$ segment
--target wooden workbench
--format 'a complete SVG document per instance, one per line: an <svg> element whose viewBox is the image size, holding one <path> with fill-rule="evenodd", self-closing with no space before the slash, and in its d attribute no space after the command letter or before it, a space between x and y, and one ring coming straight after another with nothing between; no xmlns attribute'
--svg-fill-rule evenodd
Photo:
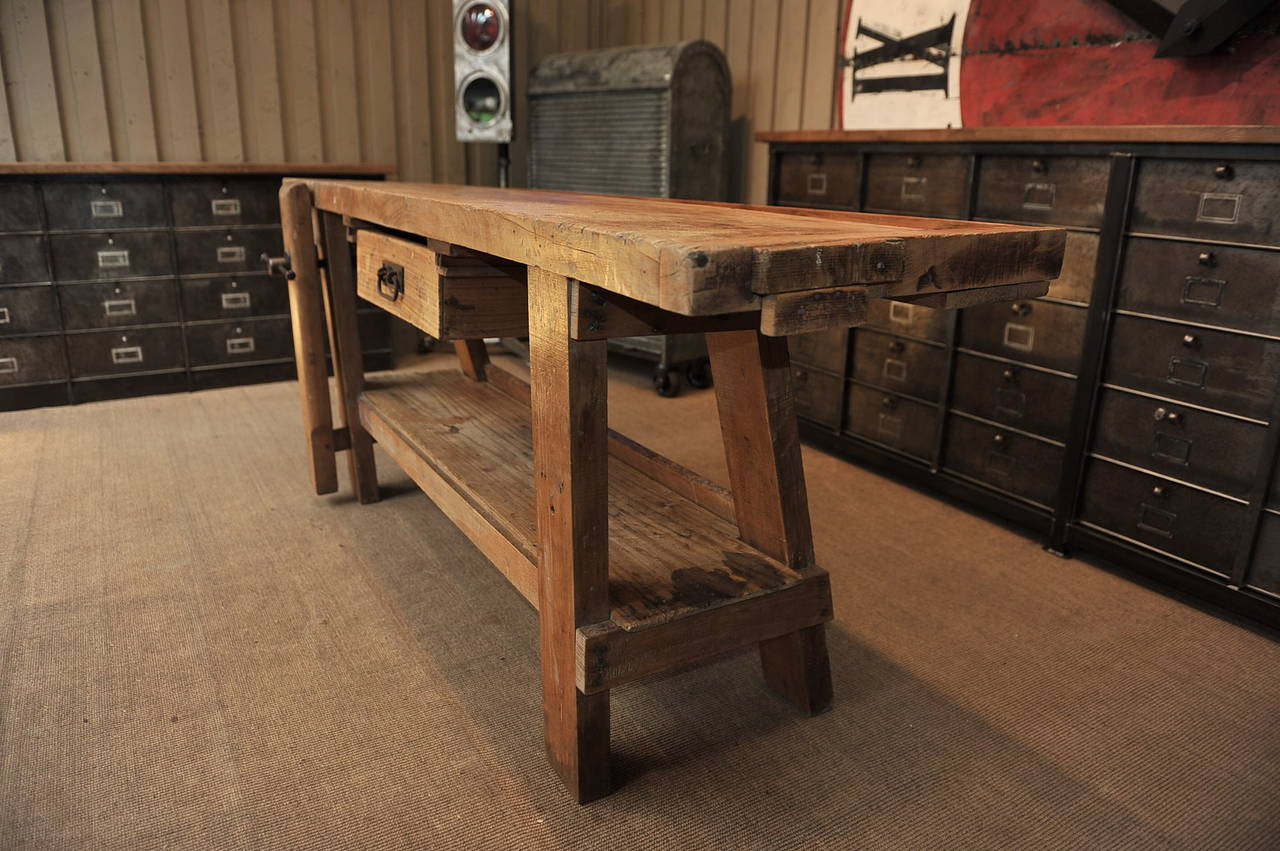
<svg viewBox="0 0 1280 851"><path fill-rule="evenodd" d="M289 284L313 486L321 493L337 490L335 451L347 450L356 495L364 503L378 498L371 439L378 442L539 610L546 742L551 763L580 802L608 792L609 690L758 644L766 683L805 713L821 711L832 699L824 627L832 615L827 574L815 564L784 335L861 322L871 298L895 298L943 308L1042 294L1061 265L1065 234L1055 229L844 213L473 187L299 179L286 182L281 195ZM605 341L611 336L706 331L732 488L729 493L607 428ZM363 381L354 321L357 293L433 334L457 340L465 375L406 374ZM531 385L485 364L480 337L523 332L530 337ZM331 412L323 349L327 332L335 359L338 423Z"/></svg>

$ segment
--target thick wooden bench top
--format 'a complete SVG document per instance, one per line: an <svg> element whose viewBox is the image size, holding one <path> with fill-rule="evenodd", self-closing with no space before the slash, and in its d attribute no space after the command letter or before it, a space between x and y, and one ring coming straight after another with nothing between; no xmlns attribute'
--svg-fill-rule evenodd
<svg viewBox="0 0 1280 851"><path fill-rule="evenodd" d="M761 310L763 296L855 286L874 288L874 296L915 296L1049 280L1059 275L1066 235L1061 229L869 214L531 190L447 185L308 179L316 207L395 230L452 243L551 271L686 316Z"/></svg>

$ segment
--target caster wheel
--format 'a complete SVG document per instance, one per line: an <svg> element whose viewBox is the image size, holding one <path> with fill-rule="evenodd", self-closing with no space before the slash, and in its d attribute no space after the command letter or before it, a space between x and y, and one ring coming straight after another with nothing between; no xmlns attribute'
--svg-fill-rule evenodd
<svg viewBox="0 0 1280 851"><path fill-rule="evenodd" d="M653 380L656 392L662 397L673 397L679 394L681 383L680 373L672 369L659 369L655 372Z"/></svg>
<svg viewBox="0 0 1280 851"><path fill-rule="evenodd" d="M686 364L685 377L690 386L700 389L704 389L712 386L713 380L709 359L701 359Z"/></svg>

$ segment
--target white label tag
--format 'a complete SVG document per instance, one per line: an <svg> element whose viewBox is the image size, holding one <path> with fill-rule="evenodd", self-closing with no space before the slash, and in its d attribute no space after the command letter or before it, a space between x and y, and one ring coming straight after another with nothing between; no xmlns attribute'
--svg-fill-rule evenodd
<svg viewBox="0 0 1280 851"><path fill-rule="evenodd" d="M217 248L216 255L218 263L242 263L245 261L246 253L244 246L223 246Z"/></svg>
<svg viewBox="0 0 1280 851"><path fill-rule="evenodd" d="M98 264L100 268L118 268L129 267L131 264L129 251L125 249L123 250L101 250L97 252Z"/></svg>
<svg viewBox="0 0 1280 851"><path fill-rule="evenodd" d="M91 216L95 218L119 218L123 216L123 206L121 202L116 200L97 200L90 202L91 212Z"/></svg>
<svg viewBox="0 0 1280 851"><path fill-rule="evenodd" d="M221 304L224 309L245 309L250 307L251 299L250 294L246 292L239 292L235 293L221 293Z"/></svg>
<svg viewBox="0 0 1280 851"><path fill-rule="evenodd" d="M241 213L241 206L238 199L230 198L211 199L211 207L213 216L239 216Z"/></svg>
<svg viewBox="0 0 1280 851"><path fill-rule="evenodd" d="M127 299L107 300L103 302L104 311L106 316L121 316L136 315L136 302L132 297Z"/></svg>

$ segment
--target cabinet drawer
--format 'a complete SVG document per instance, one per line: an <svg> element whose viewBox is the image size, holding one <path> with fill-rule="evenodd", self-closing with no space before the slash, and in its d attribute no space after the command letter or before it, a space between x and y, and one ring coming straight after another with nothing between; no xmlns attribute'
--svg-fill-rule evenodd
<svg viewBox="0 0 1280 851"><path fill-rule="evenodd" d="M134 277L167 276L173 273L170 249L170 237L168 232L127 232L127 233L59 235L51 236L50 243L55 278L60 281L80 281Z"/></svg>
<svg viewBox="0 0 1280 851"><path fill-rule="evenodd" d="M1055 298L1087 304L1091 301L1094 284L1099 237L1095 234L1068 232L1062 269L1059 278L1051 282L1048 296Z"/></svg>
<svg viewBox="0 0 1280 851"><path fill-rule="evenodd" d="M30 183L18 183L0 182L0 232L25 231L42 230L39 202L35 186Z"/></svg>
<svg viewBox="0 0 1280 851"><path fill-rule="evenodd" d="M839 428L842 378L796 366L792 367L792 379L797 415L833 428Z"/></svg>
<svg viewBox="0 0 1280 851"><path fill-rule="evenodd" d="M1087 315L1085 308L1036 300L1027 300L1010 303L999 303L966 309L960 316L959 341L963 347L1073 374L1077 371Z"/></svg>
<svg viewBox="0 0 1280 851"><path fill-rule="evenodd" d="M1065 443L1068 434L1076 382L1069 378L1013 364L990 360L958 351L955 362L950 406L957 410Z"/></svg>
<svg viewBox="0 0 1280 851"><path fill-rule="evenodd" d="M1225 575L1231 572L1247 511L1245 506L1163 478L1098 460L1091 460L1087 469L1081 512L1082 519L1104 529L1143 543Z"/></svg>
<svg viewBox="0 0 1280 851"><path fill-rule="evenodd" d="M68 376L62 336L44 336L29 338L0 338L0 386L60 380Z"/></svg>
<svg viewBox="0 0 1280 851"><path fill-rule="evenodd" d="M279 179L259 180L238 178L174 180L168 183L174 222L176 227L243 225L265 225L278 223L280 218L278 195L280 184Z"/></svg>
<svg viewBox="0 0 1280 851"><path fill-rule="evenodd" d="M962 155L910 154L873 154L868 158L866 204L868 210L948 217L961 217L965 212L967 179L970 166L970 157Z"/></svg>
<svg viewBox="0 0 1280 851"><path fill-rule="evenodd" d="M289 313L288 288L283 280L262 274L250 274L236 277L192 278L180 280L184 318L189 320L233 319L258 315L283 315Z"/></svg>
<svg viewBox="0 0 1280 851"><path fill-rule="evenodd" d="M50 285L0 288L0 336L7 336L61 330L55 293Z"/></svg>
<svg viewBox="0 0 1280 851"><path fill-rule="evenodd" d="M290 319L282 317L191 325L186 326L188 356L193 367L207 366L291 358L294 354Z"/></svg>
<svg viewBox="0 0 1280 851"><path fill-rule="evenodd" d="M981 159L975 213L978 217L1071 226L1096 227L1101 225L1109 172L1109 160L1104 157L1038 157L988 156Z"/></svg>
<svg viewBox="0 0 1280 851"><path fill-rule="evenodd" d="M845 414L846 430L857 436L926 461L931 460L934 454L938 423L938 408L890 393L853 384L849 388L849 394Z"/></svg>
<svg viewBox="0 0 1280 851"><path fill-rule="evenodd" d="M833 328L827 330L795 335L788 338L788 345L791 358L794 362L827 370L836 373L843 373L846 359L848 328Z"/></svg>
<svg viewBox="0 0 1280 851"><path fill-rule="evenodd" d="M72 377L100 376L181 368L184 364L181 327L159 327L124 331L106 331L68 334L66 338L70 361Z"/></svg>
<svg viewBox="0 0 1280 851"><path fill-rule="evenodd" d="M1136 192L1130 226L1133 231L1178 235L1228 241L1280 245L1280 163L1227 160L1142 160L1139 165Z"/></svg>
<svg viewBox="0 0 1280 851"><path fill-rule="evenodd" d="M1118 308L1265 334L1280 335L1280 253L1243 248L1132 238L1126 242Z"/></svg>
<svg viewBox="0 0 1280 851"><path fill-rule="evenodd" d="M41 185L50 230L113 230L144 227L165 227L168 223L162 184L157 181L108 181L73 182L51 181Z"/></svg>
<svg viewBox="0 0 1280 851"><path fill-rule="evenodd" d="M874 331L860 329L855 333L853 376L862 382L930 401L937 401L940 396L946 368L946 351L939 347Z"/></svg>
<svg viewBox="0 0 1280 851"><path fill-rule="evenodd" d="M59 293L63 321L68 330L120 327L175 322L179 320L178 300L173 280L121 281L59 285Z"/></svg>
<svg viewBox="0 0 1280 851"><path fill-rule="evenodd" d="M1268 419L1280 369L1280 342L1131 316L1117 316L1114 323L1108 363L1108 381L1126 387L1259 419Z"/></svg>
<svg viewBox="0 0 1280 851"><path fill-rule="evenodd" d="M861 171L861 155L841 153L806 153L794 152L780 154L778 161L777 199L779 204L833 206L857 210Z"/></svg>
<svg viewBox="0 0 1280 851"><path fill-rule="evenodd" d="M0 284L23 283L50 280L44 235L0 235Z"/></svg>
<svg viewBox="0 0 1280 851"><path fill-rule="evenodd" d="M1251 568L1247 584L1280 596L1280 516L1264 512Z"/></svg>
<svg viewBox="0 0 1280 851"><path fill-rule="evenodd" d="M1266 427L1220 415L1117 391L1105 389L1100 400L1095 429L1094 450L1104 455L1238 497L1247 498L1258 465L1262 458Z"/></svg>
<svg viewBox="0 0 1280 851"><path fill-rule="evenodd" d="M946 340L950 311L937 310L917 305L883 299L872 299L868 306L868 317L863 327L876 328L908 336L939 342Z"/></svg>
<svg viewBox="0 0 1280 851"><path fill-rule="evenodd" d="M957 416L948 416L943 467L950 471L984 483L1001 491L1049 507L1054 503L1059 484L1063 455L1063 448L1039 440Z"/></svg>
<svg viewBox="0 0 1280 851"><path fill-rule="evenodd" d="M283 250L280 228L275 227L256 227L231 230L188 231L175 233L178 269L181 275L206 274L229 274L263 270L266 266L260 255L279 256Z"/></svg>

